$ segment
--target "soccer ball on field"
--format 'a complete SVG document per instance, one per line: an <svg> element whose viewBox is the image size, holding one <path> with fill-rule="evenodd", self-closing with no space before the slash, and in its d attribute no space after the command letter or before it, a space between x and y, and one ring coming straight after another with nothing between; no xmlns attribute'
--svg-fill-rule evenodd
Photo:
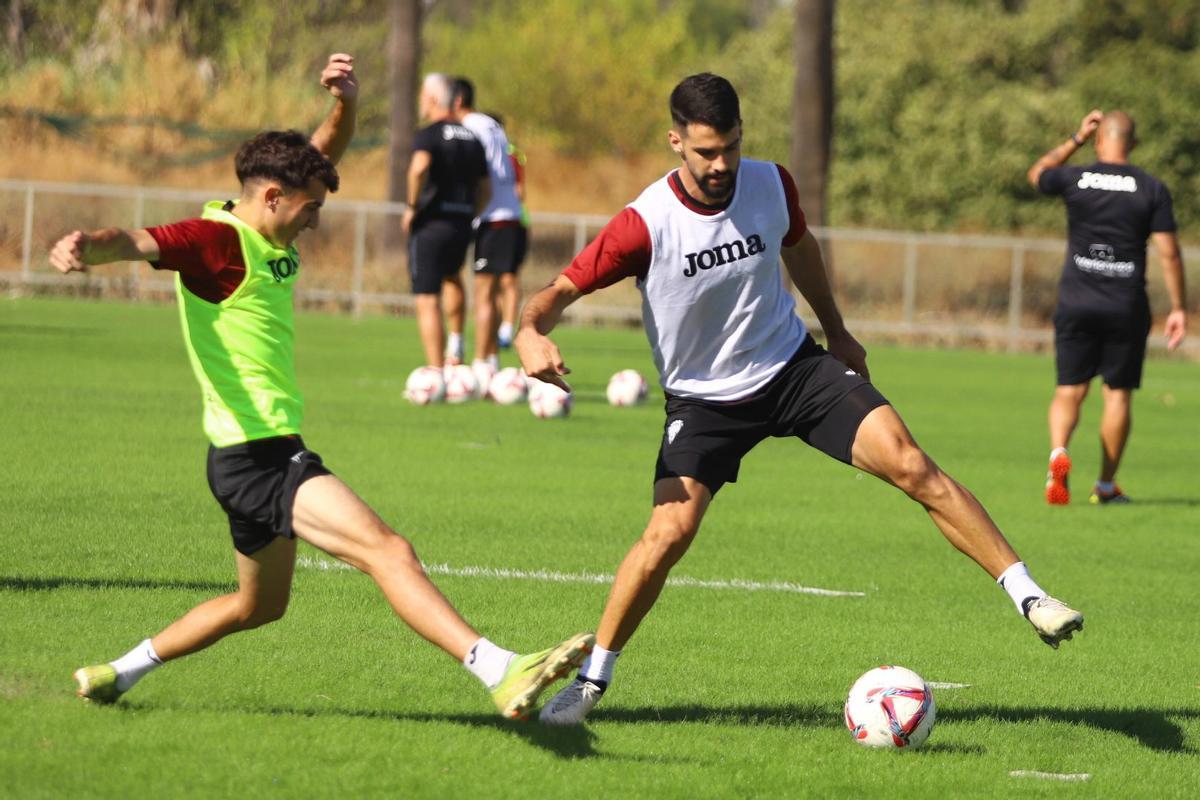
<svg viewBox="0 0 1200 800"><path fill-rule="evenodd" d="M435 367L423 366L413 370L407 378L405 388L405 398L415 405L425 405L440 402L445 398L445 384L441 370Z"/></svg>
<svg viewBox="0 0 1200 800"><path fill-rule="evenodd" d="M528 391L526 378L521 368L509 367L500 370L492 377L487 393L496 402L503 405L512 405L526 399Z"/></svg>
<svg viewBox="0 0 1200 800"><path fill-rule="evenodd" d="M565 391L558 386L535 379L529 379L528 403L532 414L541 418L549 418L566 417L570 412L573 402L573 394Z"/></svg>
<svg viewBox="0 0 1200 800"><path fill-rule="evenodd" d="M609 403L614 406L630 406L639 404L645 401L649 388L647 383L640 373L632 369L627 369L615 373L609 380L606 391L606 395Z"/></svg>
<svg viewBox="0 0 1200 800"><path fill-rule="evenodd" d="M445 400L449 403L463 403L478 396L479 386L475 373L470 366L460 364L445 367L444 373L445 381Z"/></svg>
<svg viewBox="0 0 1200 800"><path fill-rule="evenodd" d="M933 692L926 682L915 672L899 666L881 666L864 673L852 686L844 708L845 722L856 742L866 747L904 749L920 747L929 736L935 721L935 708Z"/></svg>

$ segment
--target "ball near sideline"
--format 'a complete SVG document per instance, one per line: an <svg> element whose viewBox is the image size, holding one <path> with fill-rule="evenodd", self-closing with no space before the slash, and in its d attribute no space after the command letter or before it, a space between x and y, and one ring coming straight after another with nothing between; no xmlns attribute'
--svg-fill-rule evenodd
<svg viewBox="0 0 1200 800"><path fill-rule="evenodd" d="M440 402L445 398L445 384L442 371L436 367L422 366L413 370L407 378L405 388L405 398L415 405L427 405Z"/></svg>
<svg viewBox="0 0 1200 800"><path fill-rule="evenodd" d="M885 665L868 671L855 682L850 691L844 709L845 722L855 741L865 747L889 749L912 749L922 746L932 731L936 715L932 689L918 674L904 667Z"/></svg>
<svg viewBox="0 0 1200 800"><path fill-rule="evenodd" d="M616 373L610 378L606 390L606 396L609 403L614 406L632 406L644 402L648 394L649 387L644 377L634 369L625 369Z"/></svg>
<svg viewBox="0 0 1200 800"><path fill-rule="evenodd" d="M470 366L460 364L445 367L444 373L445 383L445 400L449 403L463 403L478 396L479 388L478 381L475 373Z"/></svg>
<svg viewBox="0 0 1200 800"><path fill-rule="evenodd" d="M573 402L573 394L565 391L558 386L535 379L529 379L529 385L528 401L531 412L536 416L542 418L557 418L569 416Z"/></svg>
<svg viewBox="0 0 1200 800"><path fill-rule="evenodd" d="M504 405L513 405L526 399L528 392L528 380L521 369L513 367L509 367L500 370L492 377L488 389L488 394L496 403Z"/></svg>

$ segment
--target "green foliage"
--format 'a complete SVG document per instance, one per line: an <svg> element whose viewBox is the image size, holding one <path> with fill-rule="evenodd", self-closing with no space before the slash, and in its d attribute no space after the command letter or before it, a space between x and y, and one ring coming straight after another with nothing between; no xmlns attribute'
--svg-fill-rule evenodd
<svg viewBox="0 0 1200 800"><path fill-rule="evenodd" d="M1200 17L1191 0L842 0L836 6L834 139L828 217L836 225L955 230L1060 230L1063 210L1028 187L1024 173L1039 156L1071 133L1088 109L1123 108L1136 118L1142 143L1133 159L1171 186L1181 227L1200 224ZM423 69L469 75L476 83L480 108L502 111L516 138L577 155L661 150L668 93L680 77L705 69L728 75L742 95L748 154L785 162L790 155L793 72L791 4L782 4L758 26L746 3L727 0L498 0L446 2L434 4L425 21ZM315 123L322 112L318 93L301 92L331 50L354 52L364 89L359 127L364 139L383 140L387 133L386 4L378 0L295 0L282 15L276 3L176 0L175 22L167 33L110 41L124 33L113 22L136 6L114 0L42 0L25 6L24 66L10 52L0 53L0 98L11 107L94 114L153 114L216 128ZM197 80L198 69L149 52L164 46L206 62L210 77ZM144 91L148 74L164 86ZM1090 148L1074 157L1077 164L1091 157Z"/></svg>

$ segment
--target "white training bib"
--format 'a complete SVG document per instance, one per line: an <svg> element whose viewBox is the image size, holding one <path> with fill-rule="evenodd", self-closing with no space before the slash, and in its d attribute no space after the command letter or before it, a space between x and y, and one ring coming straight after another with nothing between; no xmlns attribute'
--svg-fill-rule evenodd
<svg viewBox="0 0 1200 800"><path fill-rule="evenodd" d="M743 159L730 206L715 215L705 215L690 210L677 197L665 177L648 187L630 206L644 221L651 237L652 255L646 278L638 283L643 297L643 321L664 390L678 396L720 402L742 399L761 389L782 369L806 336L806 326L795 313L795 302L785 287L780 268L781 243L789 228L787 201L776 164Z"/></svg>

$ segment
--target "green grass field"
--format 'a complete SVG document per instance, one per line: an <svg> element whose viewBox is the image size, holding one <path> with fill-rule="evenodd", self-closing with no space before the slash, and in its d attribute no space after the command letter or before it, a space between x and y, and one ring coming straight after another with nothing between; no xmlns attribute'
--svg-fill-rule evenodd
<svg viewBox="0 0 1200 800"><path fill-rule="evenodd" d="M740 482L724 489L676 575L704 581L780 582L866 593L861 597L832 597L765 589L671 585L619 661L613 686L585 729L554 730L499 720L476 680L397 621L367 577L319 565L329 559L304 546L287 617L154 672L115 707L92 707L73 697L72 669L116 657L198 602L232 587L233 561L224 517L207 490L198 397L180 340L174 308L55 300L0 300L0 532L0 794L7 797L174 796L617 797L1195 797L1200 776L1200 672L1197 668L1200 371L1193 365L1153 359L1135 406L1135 432L1120 478L1136 506L1097 509L1079 501L1096 470L1098 398L1089 399L1074 449L1076 504L1063 509L1044 506L1045 411L1053 376L1050 357L873 348L873 377L935 459L979 495L1044 587L1086 612L1087 629L1056 652L1043 645L989 577L947 544L920 509L894 490L793 441L768 441L744 461ZM402 399L403 378L419 359L412 320L303 314L298 320L300 380L307 394L306 442L414 543L445 593L483 633L504 646L527 651L597 623L608 585L568 577L612 572L645 521L661 424L661 392L639 409L611 409L603 400L604 382L619 367L653 371L640 332L564 329L558 335L579 397L570 420L537 420L525 409L482 404L413 408ZM938 722L925 749L905 753L867 751L853 744L840 719L845 692L860 672L882 663L902 663L932 681L970 685L937 691ZM1009 774L1017 770L1090 777L1076 782ZM510 570L508 577L466 574L471 567Z"/></svg>

